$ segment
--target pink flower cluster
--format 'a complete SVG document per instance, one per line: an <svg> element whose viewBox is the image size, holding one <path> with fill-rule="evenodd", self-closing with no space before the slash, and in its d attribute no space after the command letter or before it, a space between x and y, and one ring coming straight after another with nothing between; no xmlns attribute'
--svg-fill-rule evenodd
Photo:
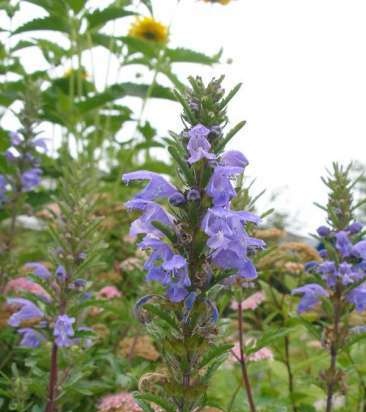
<svg viewBox="0 0 366 412"><path fill-rule="evenodd" d="M47 300L52 299L45 289L37 283L33 282L25 277L19 277L11 280L7 283L4 290L5 294L9 294L11 292L26 292L43 297Z"/></svg>
<svg viewBox="0 0 366 412"><path fill-rule="evenodd" d="M102 398L98 406L98 412L142 412L142 409L138 405L131 394L126 392L120 392L122 393L114 394L107 395Z"/></svg>
<svg viewBox="0 0 366 412"><path fill-rule="evenodd" d="M242 303L242 309L245 310L254 310L265 300L265 296L263 292L256 292L240 303ZM230 307L234 310L238 310L238 302L234 301L233 301Z"/></svg>
<svg viewBox="0 0 366 412"><path fill-rule="evenodd" d="M97 293L97 297L100 298L110 299L117 298L121 297L121 292L114 286L107 286L103 288Z"/></svg>
<svg viewBox="0 0 366 412"><path fill-rule="evenodd" d="M250 362L255 362L265 360L273 360L274 358L273 353L270 348L264 347L259 350L251 354L246 358L244 359ZM236 342L232 350L233 358L234 356L235 360L239 360L240 358L240 346L239 342Z"/></svg>

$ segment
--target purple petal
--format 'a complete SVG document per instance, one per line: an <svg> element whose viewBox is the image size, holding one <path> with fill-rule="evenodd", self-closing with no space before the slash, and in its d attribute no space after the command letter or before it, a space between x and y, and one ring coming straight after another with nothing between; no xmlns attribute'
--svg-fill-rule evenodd
<svg viewBox="0 0 366 412"><path fill-rule="evenodd" d="M223 166L227 166L238 167L242 168L244 171L244 169L249 163L246 157L240 151L232 150L224 153L221 158L221 162Z"/></svg>
<svg viewBox="0 0 366 412"><path fill-rule="evenodd" d="M42 263L36 262L29 262L25 265L25 269L29 270L35 275L45 280L47 280L51 277L51 273L50 272Z"/></svg>
<svg viewBox="0 0 366 412"><path fill-rule="evenodd" d="M135 196L135 199L152 200L159 198L167 198L179 191L176 188L157 173L141 170L143 171L137 171L125 174L122 176L122 180L126 183L133 181L140 180L148 180L149 182L144 189Z"/></svg>

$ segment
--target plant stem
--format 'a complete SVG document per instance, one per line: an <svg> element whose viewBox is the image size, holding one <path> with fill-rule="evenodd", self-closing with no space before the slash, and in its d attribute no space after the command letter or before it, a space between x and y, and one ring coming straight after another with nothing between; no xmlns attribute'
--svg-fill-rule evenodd
<svg viewBox="0 0 366 412"><path fill-rule="evenodd" d="M294 386L293 375L291 367L290 356L290 349L289 351L290 345L290 341L289 336L285 336L284 340L285 356L285 362L287 370L288 376L288 381L289 393L291 401L293 412L297 412L298 410L295 403L294 398Z"/></svg>
<svg viewBox="0 0 366 412"><path fill-rule="evenodd" d="M330 366L328 370L327 379L327 395L326 412L332 412L332 403L336 381L336 374L337 370L336 366L337 362L338 344L339 331L339 327L341 312L341 306L340 302L341 296L341 288L339 284L336 287L335 298L333 307L334 317L333 328L333 332L330 345Z"/></svg>
<svg viewBox="0 0 366 412"><path fill-rule="evenodd" d="M235 400L237 396L237 394L238 394L241 387L241 384L239 384L237 388L235 390L232 396L227 409L227 412L231 412L233 408Z"/></svg>
<svg viewBox="0 0 366 412"><path fill-rule="evenodd" d="M246 362L244 354L244 350L243 327L243 310L241 300L238 303L238 324L239 334L240 356L240 362L243 381L244 387L246 392L250 410L252 412L256 412L256 410L252 394L252 391L248 374Z"/></svg>
<svg viewBox="0 0 366 412"><path fill-rule="evenodd" d="M48 394L48 399L46 407L44 412L56 412L56 406L55 402L57 395L57 389L58 367L58 347L54 341L52 348L51 363L51 368L49 381Z"/></svg>

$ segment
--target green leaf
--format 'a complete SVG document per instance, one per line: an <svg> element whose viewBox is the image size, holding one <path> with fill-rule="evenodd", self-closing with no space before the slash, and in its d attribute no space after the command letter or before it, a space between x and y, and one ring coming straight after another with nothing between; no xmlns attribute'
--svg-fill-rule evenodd
<svg viewBox="0 0 366 412"><path fill-rule="evenodd" d="M134 393L134 397L137 399L152 402L161 407L165 409L165 411L170 412L174 412L176 411L176 407L172 404L166 400L156 395L149 393Z"/></svg>
<svg viewBox="0 0 366 412"><path fill-rule="evenodd" d="M107 88L104 92L96 94L76 104L81 113L85 113L103 106L107 103L128 96L144 98L146 96L150 86L128 82L127 83L115 84ZM170 89L156 84L153 88L150 96L154 98L160 98L174 100L174 97Z"/></svg>
<svg viewBox="0 0 366 412"><path fill-rule="evenodd" d="M146 304L145 303L144 308L145 309L159 318L167 323L171 326L176 330L180 329L179 328L175 320L166 312L162 310L156 306L151 304Z"/></svg>
<svg viewBox="0 0 366 412"><path fill-rule="evenodd" d="M145 98L150 87L150 85L140 84L128 82L122 84L125 90L127 95L136 97ZM150 97L166 99L170 100L175 101L174 95L171 89L160 85L159 84L155 84L151 92Z"/></svg>
<svg viewBox="0 0 366 412"><path fill-rule="evenodd" d="M136 14L130 11L125 10L121 8L113 7L108 7L102 10L97 10L93 13L87 14L85 16L88 22L88 26L89 30L93 30L102 26L110 21L129 16ZM74 1L70 0L68 1Z"/></svg>
<svg viewBox="0 0 366 412"><path fill-rule="evenodd" d="M188 121L192 124L194 124L195 120L194 116L187 102L183 96L176 90L175 89L174 94L176 98L183 107L185 112L186 117L187 115Z"/></svg>
<svg viewBox="0 0 366 412"><path fill-rule="evenodd" d="M203 358L201 362L198 367L201 368L205 366L209 363L222 355L226 353L231 349L233 345L229 344L224 344L226 345L216 346L210 348L206 355Z"/></svg>
<svg viewBox="0 0 366 412"><path fill-rule="evenodd" d="M51 14L63 16L67 16L67 10L63 1L47 0L24 0L24 1L38 6L42 8Z"/></svg>
<svg viewBox="0 0 366 412"><path fill-rule="evenodd" d="M157 43L134 37L128 36L123 36L119 38L123 41L124 44L128 46L129 52L131 54L139 52L142 53L147 56L151 57L155 57L158 53L161 48L161 46Z"/></svg>
<svg viewBox="0 0 366 412"><path fill-rule="evenodd" d="M86 1L87 0L64 0L68 5L74 12L75 13L79 13L85 5Z"/></svg>
<svg viewBox="0 0 366 412"><path fill-rule="evenodd" d="M226 107L227 105L237 93L240 89L242 85L243 84L239 83L233 88L223 100L220 106L220 109L222 109Z"/></svg>
<svg viewBox="0 0 366 412"><path fill-rule="evenodd" d="M290 328L278 328L270 330L267 330L258 341L257 341L255 346L246 350L246 354L249 354L257 351L261 348L270 344L283 337L288 335L291 332L295 330L295 326Z"/></svg>
<svg viewBox="0 0 366 412"><path fill-rule="evenodd" d="M42 30L57 31L68 33L69 31L69 26L65 19L59 17L51 16L46 17L34 19L17 28L12 34L17 34L32 31L44 31Z"/></svg>
<svg viewBox="0 0 366 412"><path fill-rule="evenodd" d="M184 175L186 179L188 184L192 186L195 184L195 181L192 169L190 168L186 162L186 160L182 158L182 157L176 148L172 146L169 146L168 149L169 152L173 158L178 164Z"/></svg>
<svg viewBox="0 0 366 412"><path fill-rule="evenodd" d="M182 48L177 48L175 49L167 49L165 52L166 58L167 56L172 63L178 62L193 63L208 65L211 65L215 63L219 62L220 56L221 58L222 51L220 51L212 57L200 52L195 51L190 49Z"/></svg>
<svg viewBox="0 0 366 412"><path fill-rule="evenodd" d="M246 122L247 121L241 121L243 122L239 122L235 127L231 129L225 137L219 141L219 143L216 147L216 151L219 152L223 150L231 139L245 126Z"/></svg>
<svg viewBox="0 0 366 412"><path fill-rule="evenodd" d="M11 48L12 53L13 52L21 50L25 48L31 47L35 46L35 43L30 41L22 40L20 40L16 45Z"/></svg>
<svg viewBox="0 0 366 412"><path fill-rule="evenodd" d="M152 225L162 232L173 244L177 241L177 237L174 231L168 226L158 221L152 221Z"/></svg>

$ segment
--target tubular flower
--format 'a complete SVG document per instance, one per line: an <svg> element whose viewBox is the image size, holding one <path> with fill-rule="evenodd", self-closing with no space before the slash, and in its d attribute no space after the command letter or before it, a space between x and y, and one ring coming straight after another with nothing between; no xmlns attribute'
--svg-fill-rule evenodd
<svg viewBox="0 0 366 412"><path fill-rule="evenodd" d="M167 43L168 39L168 28L162 24L151 17L138 17L134 23L131 26L129 30L129 36L149 41L158 43L163 44Z"/></svg>
<svg viewBox="0 0 366 412"><path fill-rule="evenodd" d="M44 314L42 310L38 308L38 306L29 300L21 298L7 298L7 304L16 307L18 310L8 319L8 324L13 327L17 327L21 326L25 322L33 321L38 321L43 318Z"/></svg>
<svg viewBox="0 0 366 412"><path fill-rule="evenodd" d="M160 198L168 198L178 192L176 188L157 173L146 171L138 171L134 172L128 173L123 176L123 181L127 183L138 180L148 180L149 182L143 190L135 196L135 199L140 199L147 200L151 201Z"/></svg>
<svg viewBox="0 0 366 412"><path fill-rule="evenodd" d="M298 307L298 312L301 313L309 310L319 303L322 297L328 296L327 291L318 284L309 284L302 287L293 290L292 293L295 294L301 294L302 296L300 303Z"/></svg>
<svg viewBox="0 0 366 412"><path fill-rule="evenodd" d="M36 348L40 346L41 342L45 340L45 337L40 333L31 328L21 328L23 329L19 329L19 332L22 337L22 339L20 343L20 346L28 348Z"/></svg>
<svg viewBox="0 0 366 412"><path fill-rule="evenodd" d="M75 318L72 318L66 315L59 315L55 323L54 331L55 341L58 347L68 347L73 344L73 340L71 339L74 335L74 331L72 326L75 321Z"/></svg>

